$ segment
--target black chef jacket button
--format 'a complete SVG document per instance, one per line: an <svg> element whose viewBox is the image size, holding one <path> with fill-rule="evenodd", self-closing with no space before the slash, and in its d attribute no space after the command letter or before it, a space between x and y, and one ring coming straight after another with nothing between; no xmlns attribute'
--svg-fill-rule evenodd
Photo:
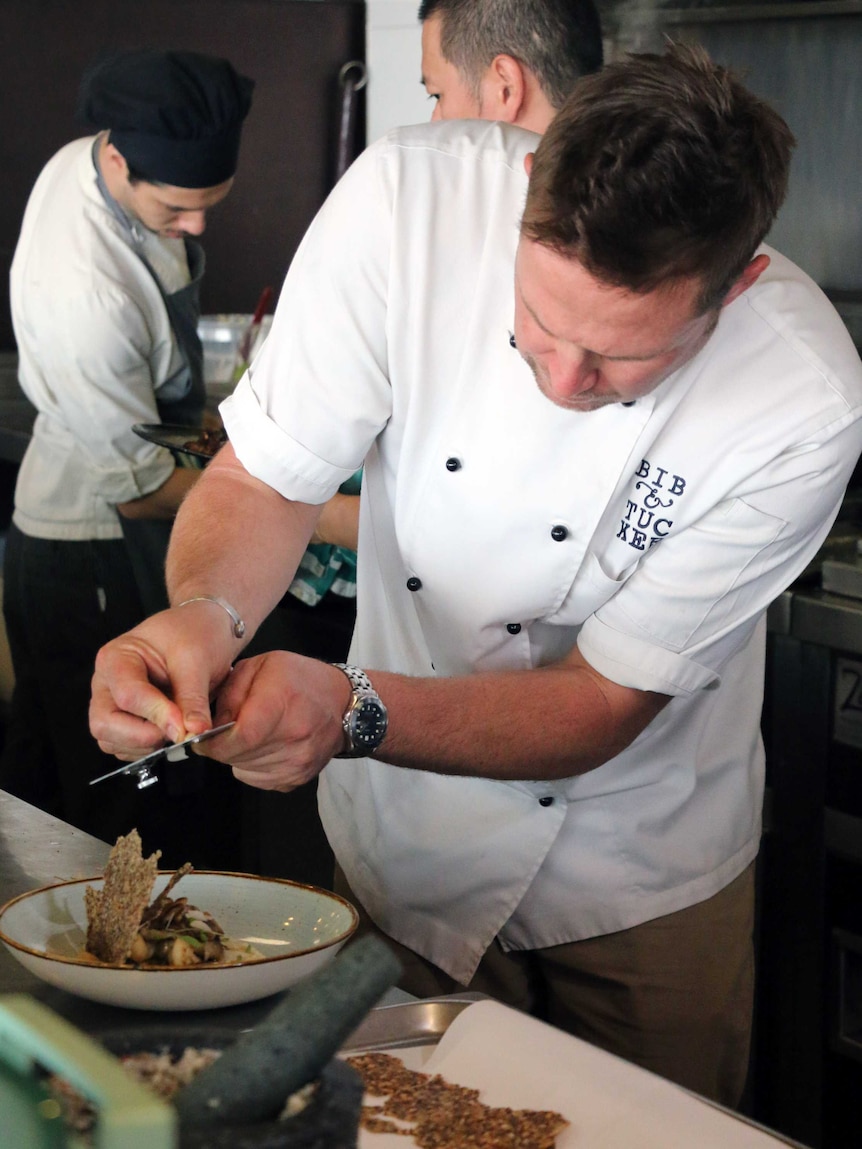
<svg viewBox="0 0 862 1149"><path fill-rule="evenodd" d="M539 804L544 807L548 807L554 804L554 796L544 796L539 799Z"/></svg>
<svg viewBox="0 0 862 1149"><path fill-rule="evenodd" d="M514 334L510 332L509 339L509 343L512 348L516 350L517 346L516 339Z"/></svg>
<svg viewBox="0 0 862 1149"><path fill-rule="evenodd" d="M514 622L507 624L506 628L509 633L513 635L517 635L522 630L521 623Z"/></svg>
<svg viewBox="0 0 862 1149"><path fill-rule="evenodd" d="M563 541L567 538L569 533L567 527L560 525L556 525L551 530L550 534L553 540L559 542Z"/></svg>
<svg viewBox="0 0 862 1149"><path fill-rule="evenodd" d="M446 460L446 469L451 472L455 472L461 469L461 461L455 457L451 457Z"/></svg>
<svg viewBox="0 0 862 1149"><path fill-rule="evenodd" d="M406 585L407 589L412 592L418 591L422 585L421 580L417 577L413 576L407 579Z"/></svg>

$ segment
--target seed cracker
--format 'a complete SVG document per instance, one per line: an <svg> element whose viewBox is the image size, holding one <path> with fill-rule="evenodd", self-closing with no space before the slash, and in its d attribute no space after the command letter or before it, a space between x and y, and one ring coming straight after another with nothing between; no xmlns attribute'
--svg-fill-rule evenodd
<svg viewBox="0 0 862 1149"><path fill-rule="evenodd" d="M557 1135L570 1124L561 1114L551 1111L519 1110L491 1107L480 1101L478 1091L450 1083L442 1077L408 1069L399 1059L383 1053L369 1053L350 1057L349 1062L361 1075L368 1095L384 1098L381 1105L362 1107L361 1125L369 1131L393 1133L411 1137L419 1149L553 1149ZM396 1124L398 1120L412 1123L408 1127Z"/></svg>
<svg viewBox="0 0 862 1149"><path fill-rule="evenodd" d="M142 915L148 904L157 874L157 864L162 852L157 850L147 858L143 858L141 838L134 828L128 835L119 837L111 851L105 870L103 887L101 891L89 886L85 889L85 904L88 922L86 950L102 961L109 963L123 963L129 955L140 924Z"/></svg>

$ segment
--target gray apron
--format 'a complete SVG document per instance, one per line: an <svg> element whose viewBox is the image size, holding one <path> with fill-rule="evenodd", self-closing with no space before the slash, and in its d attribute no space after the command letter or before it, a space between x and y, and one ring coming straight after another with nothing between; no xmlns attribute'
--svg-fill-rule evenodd
<svg viewBox="0 0 862 1149"><path fill-rule="evenodd" d="M160 422L199 428L207 396L203 376L203 351L197 328L200 315L200 284L205 268L205 256L201 245L189 237L184 238L191 281L177 292L167 293L143 251L144 232L141 224L129 218L107 189L97 161L98 137L92 149L97 185L104 201L128 238L130 245L150 273L162 297L182 361L180 367L155 393ZM164 564L173 520L144 519L134 520L118 515L146 614L151 614L168 607L164 576Z"/></svg>

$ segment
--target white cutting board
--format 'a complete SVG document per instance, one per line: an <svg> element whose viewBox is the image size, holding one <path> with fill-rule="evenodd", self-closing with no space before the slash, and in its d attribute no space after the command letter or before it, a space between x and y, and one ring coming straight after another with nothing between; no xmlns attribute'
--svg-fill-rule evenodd
<svg viewBox="0 0 862 1149"><path fill-rule="evenodd" d="M557 1110L571 1123L557 1138L557 1149L718 1149L776 1149L787 1142L701 1100L669 1082L533 1018L492 1001L478 1001L460 1012L437 1045L398 1051L396 1055L410 1068L440 1074L451 1082L480 1090L481 1100L490 1106ZM413 1139L360 1130L358 1149L407 1149Z"/></svg>

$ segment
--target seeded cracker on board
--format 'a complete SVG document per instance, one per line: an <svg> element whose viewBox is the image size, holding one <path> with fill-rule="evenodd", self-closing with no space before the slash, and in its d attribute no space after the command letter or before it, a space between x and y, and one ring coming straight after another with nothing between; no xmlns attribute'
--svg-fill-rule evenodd
<svg viewBox="0 0 862 1149"><path fill-rule="evenodd" d="M142 855L142 844L138 831L132 830L128 835L119 837L111 852L105 869L103 889L97 890L88 886L85 890L85 904L88 922L86 950L104 962L121 964L128 957L140 924L142 913L149 903L153 886L157 875L157 864L162 852L158 850L145 859Z"/></svg>
<svg viewBox="0 0 862 1149"><path fill-rule="evenodd" d="M568 1119L556 1112L491 1107L480 1100L478 1091L450 1083L440 1076L409 1069L396 1057L385 1053L367 1053L349 1057L348 1062L360 1073L367 1093L382 1100L382 1104L362 1106L361 1126L370 1132L396 1134L409 1138L421 1149L554 1149L557 1135L569 1125Z"/></svg>

